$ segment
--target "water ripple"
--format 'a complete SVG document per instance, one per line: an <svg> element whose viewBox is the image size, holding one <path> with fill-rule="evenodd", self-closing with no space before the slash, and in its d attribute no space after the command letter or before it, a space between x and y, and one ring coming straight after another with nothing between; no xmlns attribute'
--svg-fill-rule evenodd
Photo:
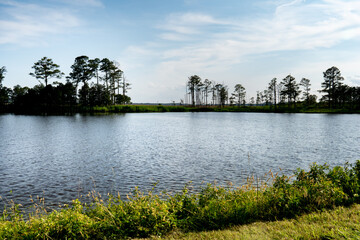
<svg viewBox="0 0 360 240"><path fill-rule="evenodd" d="M360 158L358 147L360 140L360 115L294 114L230 113L148 113L102 116L50 116L46 117L30 116L0 115L0 196L24 204L30 204L30 195L44 197L49 206L68 203L73 199L85 196L90 190L96 190L103 194L119 192L124 197L137 185L143 190L150 190L155 182L159 181L157 190L180 191L190 180L196 189L204 183L211 183L217 180L220 185L229 182L239 184L252 174L262 176L270 170L291 174L296 168L307 168L311 162L326 163L333 165L343 164L346 160L352 162ZM0 207L4 205L4 201L0 202Z"/></svg>

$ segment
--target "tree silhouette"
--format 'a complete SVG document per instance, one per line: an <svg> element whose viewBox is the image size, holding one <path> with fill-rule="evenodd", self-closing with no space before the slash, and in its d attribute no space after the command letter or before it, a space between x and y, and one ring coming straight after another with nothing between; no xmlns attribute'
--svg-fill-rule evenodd
<svg viewBox="0 0 360 240"><path fill-rule="evenodd" d="M203 89L205 97L205 104L207 107L208 103L208 94L211 90L211 86L212 82L210 80L206 79L205 78L203 85Z"/></svg>
<svg viewBox="0 0 360 240"><path fill-rule="evenodd" d="M237 98L237 103L239 107L241 104L245 104L245 98L246 92L244 87L240 84L236 84L235 87L235 91L232 95L232 97L233 95L235 102Z"/></svg>
<svg viewBox="0 0 360 240"><path fill-rule="evenodd" d="M72 72L69 73L69 77L68 78L72 80L76 87L76 89L78 85L81 81L84 85L92 78L93 74L93 68L90 66L89 59L87 56L80 56L76 57L73 65L71 66Z"/></svg>
<svg viewBox="0 0 360 240"><path fill-rule="evenodd" d="M275 110L277 107L277 90L278 92L277 78L273 78L270 82L268 88L269 91L273 93L273 102L275 106Z"/></svg>
<svg viewBox="0 0 360 240"><path fill-rule="evenodd" d="M311 83L310 85L310 80L306 78L302 78L300 82L300 85L304 87L304 98L306 102L307 105L309 105L310 101L310 89Z"/></svg>
<svg viewBox="0 0 360 240"><path fill-rule="evenodd" d="M94 58L96 59L90 59L89 62L89 67L90 67L93 74L96 78L96 84L99 84L99 72L100 62L101 62L99 58Z"/></svg>
<svg viewBox="0 0 360 240"><path fill-rule="evenodd" d="M43 79L45 82L45 86L49 85L48 84L48 79L51 78L55 77L60 79L64 74L64 73L59 70L59 65L53 63L52 59L45 57L42 58L31 67L34 69L34 73L30 73L28 74L38 79Z"/></svg>
<svg viewBox="0 0 360 240"><path fill-rule="evenodd" d="M319 91L325 93L324 97L323 95L323 100L327 101L330 108L336 106L338 101L338 90L342 84L342 82L344 79L341 75L341 74L340 70L336 67L334 66L330 68L323 72L324 80L324 82L320 85L324 88L323 89Z"/></svg>
<svg viewBox="0 0 360 240"><path fill-rule="evenodd" d="M5 66L4 66L0 68L0 88L2 86L2 82L5 77L5 74L7 71Z"/></svg>
<svg viewBox="0 0 360 240"><path fill-rule="evenodd" d="M227 86L223 85L221 85L219 89L220 105L220 106L224 107L222 106L225 106L225 104L228 98L228 91Z"/></svg>
<svg viewBox="0 0 360 240"><path fill-rule="evenodd" d="M281 93L283 96L287 97L287 98L289 105L293 103L294 104L296 105L296 100L300 93L299 86L296 82L295 78L293 76L289 75L288 76L284 78L282 82L283 86Z"/></svg>
<svg viewBox="0 0 360 240"><path fill-rule="evenodd" d="M191 103L194 107L195 105L195 92L199 84L201 84L201 78L199 76L195 75L194 75L188 78L188 87L190 91L191 95L191 99L192 101Z"/></svg>

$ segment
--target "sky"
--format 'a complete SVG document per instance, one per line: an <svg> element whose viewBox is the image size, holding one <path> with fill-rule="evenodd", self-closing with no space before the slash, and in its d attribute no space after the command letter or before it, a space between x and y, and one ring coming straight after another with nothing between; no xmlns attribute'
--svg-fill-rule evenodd
<svg viewBox="0 0 360 240"><path fill-rule="evenodd" d="M280 81L291 73L299 83L302 78L310 78L312 94L317 94L323 80L323 72L333 66L338 67L345 79L344 83L353 86L360 86L360 0L152 0L0 0L0 66L6 66L7 72L3 84L9 88L18 85L32 87L40 82L30 76L33 64L45 56L52 59L67 76L76 57L83 55L93 58L107 58L118 62L126 77L132 85L128 94L134 103L157 103L178 102L185 97L185 86L189 76L196 75L228 86L230 92L234 92L234 86L239 83L245 87L247 94L247 100L256 96L256 92L266 89L271 79L276 78ZM50 82L60 80L51 78ZM65 77L59 81L66 82Z"/></svg>

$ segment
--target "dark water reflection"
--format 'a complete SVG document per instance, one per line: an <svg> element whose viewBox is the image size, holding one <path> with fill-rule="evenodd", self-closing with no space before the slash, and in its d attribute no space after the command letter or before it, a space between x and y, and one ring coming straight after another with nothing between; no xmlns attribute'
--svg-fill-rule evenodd
<svg viewBox="0 0 360 240"><path fill-rule="evenodd" d="M0 196L7 199L14 199L17 203L30 204L29 195L45 197L48 205L66 203L93 190L103 193L119 193L124 196L136 186L143 190L151 188L154 182L159 181L158 189L172 191L180 191L188 181L192 181L195 187L205 183L216 181L224 185L228 180L239 185L251 174L262 176L271 169L278 172L280 167L283 173L290 174L297 168L307 168L311 162L326 163L333 165L342 164L346 161L353 162L360 158L359 144L360 140L360 115L294 114L230 113L138 113L134 114L99 116L28 116L0 115ZM0 201L1 208L5 201Z"/></svg>

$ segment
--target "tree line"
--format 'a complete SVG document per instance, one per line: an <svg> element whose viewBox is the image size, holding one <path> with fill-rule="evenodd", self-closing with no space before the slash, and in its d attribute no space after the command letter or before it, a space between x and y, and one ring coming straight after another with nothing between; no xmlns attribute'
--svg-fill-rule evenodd
<svg viewBox="0 0 360 240"><path fill-rule="evenodd" d="M270 105L276 109L279 105L296 108L298 102L305 106L317 105L325 106L329 108L341 108L360 109L360 87L350 86L343 83L344 78L342 78L340 70L334 66L325 71L323 74L324 81L321 83L322 89L317 91L323 95L317 102L317 95L310 93L311 89L311 84L309 79L303 77L299 82L290 74L280 81L276 78L271 79L264 91L257 91L256 98L251 97L249 102L246 102L246 91L244 86L239 83L234 86L234 90L231 94L227 85L218 83L205 79L204 81L197 75L190 76L186 83L186 87L185 104L196 106L201 106L216 105L221 106L228 105L232 106L259 105Z"/></svg>
<svg viewBox="0 0 360 240"><path fill-rule="evenodd" d="M32 67L33 71L28 74L38 80L39 84L31 88L18 85L14 86L13 89L3 86L3 81L7 71L5 66L0 68L0 107L9 106L13 109L21 109L32 108L42 106L50 107L59 106L103 106L117 104L127 104L131 103L131 98L126 94L130 88L130 84L125 77L123 72L120 68L120 64L115 61L111 61L107 58L99 59L100 58L91 59L86 56L77 56L71 68L71 72L66 77L66 84L56 81L49 85L49 80L53 78L60 79L65 75L60 69L59 65L55 64L51 58L44 57L34 63ZM94 80L94 82L89 81Z"/></svg>

